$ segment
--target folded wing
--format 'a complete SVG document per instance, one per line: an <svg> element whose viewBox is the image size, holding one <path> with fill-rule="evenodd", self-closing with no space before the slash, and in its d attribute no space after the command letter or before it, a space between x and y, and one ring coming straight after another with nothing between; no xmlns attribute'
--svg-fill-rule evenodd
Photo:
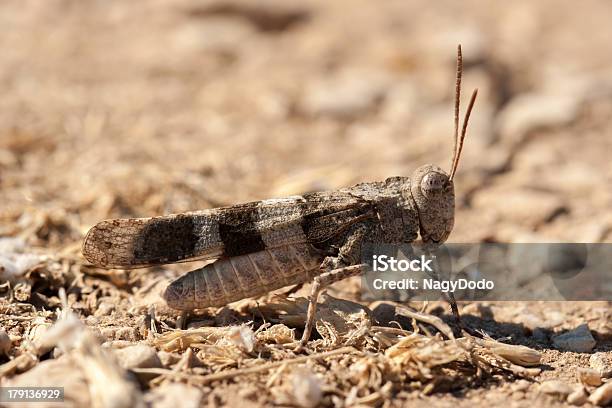
<svg viewBox="0 0 612 408"><path fill-rule="evenodd" d="M265 200L221 208L149 218L116 219L103 221L94 226L87 234L83 247L83 253L86 259L97 266L109 268L135 268L161 264L235 256L290 244L309 242L315 244L325 242L345 230L351 225L373 215L372 206L364 200L342 192L325 192L279 199Z"/></svg>

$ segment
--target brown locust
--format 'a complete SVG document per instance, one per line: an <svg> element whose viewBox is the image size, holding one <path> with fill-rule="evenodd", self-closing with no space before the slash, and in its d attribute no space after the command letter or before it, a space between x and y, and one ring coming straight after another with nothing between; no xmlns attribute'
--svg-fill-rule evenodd
<svg viewBox="0 0 612 408"><path fill-rule="evenodd" d="M408 177L392 177L380 182L368 182L334 191L318 192L284 198L259 201L219 208L148 218L114 219L100 222L88 232L83 247L84 257L95 265L106 268L134 268L193 260L214 259L213 263L187 273L170 283L162 296L170 307L184 311L222 305L248 297L259 296L286 286L313 281L302 345L308 340L312 329L319 292L327 285L342 279L364 273L365 264L360 263L361 248L366 243L406 244L421 239L424 244L439 245L447 239L454 225L455 199L453 182L459 161L470 115L478 90L473 91L460 131L459 126L459 106L462 70L461 46L458 50L455 101L455 146L449 174L438 166L428 164L418 168ZM452 297L453 312L458 317L456 305Z"/></svg>

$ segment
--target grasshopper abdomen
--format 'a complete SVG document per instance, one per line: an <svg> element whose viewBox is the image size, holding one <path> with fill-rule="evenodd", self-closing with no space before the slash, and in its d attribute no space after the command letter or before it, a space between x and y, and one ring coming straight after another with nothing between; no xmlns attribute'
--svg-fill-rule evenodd
<svg viewBox="0 0 612 408"><path fill-rule="evenodd" d="M293 244L228 258L220 259L213 263L196 270L187 273L171 283L162 296L171 308L187 311L200 308L221 306L244 298L260 296L285 286L300 284L311 280L313 276L319 273L319 267L323 259L322 254L309 244Z"/></svg>

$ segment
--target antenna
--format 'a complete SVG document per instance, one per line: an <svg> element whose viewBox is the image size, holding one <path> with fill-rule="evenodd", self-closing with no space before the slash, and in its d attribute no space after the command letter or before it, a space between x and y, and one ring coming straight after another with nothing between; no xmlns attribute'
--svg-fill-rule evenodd
<svg viewBox="0 0 612 408"><path fill-rule="evenodd" d="M458 165L469 120L477 95L478 89L475 89L472 94L463 122L461 134L459 138L459 115L460 107L461 85L463 65L461 45L458 45L457 50L457 59L456 82L455 93L454 126L454 137L455 141L454 146L454 152L449 179L451 181L452 181L456 172Z"/></svg>

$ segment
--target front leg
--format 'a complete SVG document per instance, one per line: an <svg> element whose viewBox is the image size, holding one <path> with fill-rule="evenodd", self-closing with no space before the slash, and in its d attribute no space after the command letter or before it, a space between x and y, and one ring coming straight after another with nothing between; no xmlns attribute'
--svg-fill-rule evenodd
<svg viewBox="0 0 612 408"><path fill-rule="evenodd" d="M462 330L469 331L467 327L462 320L459 312L457 303L453 291L446 292L442 291L441 293L443 298L450 304L452 314L454 318L457 325L454 329L455 335L460 336ZM437 271L437 268L435 268L431 275L435 280L440 281L440 277ZM432 252L428 250L425 252L430 256L432 256Z"/></svg>

